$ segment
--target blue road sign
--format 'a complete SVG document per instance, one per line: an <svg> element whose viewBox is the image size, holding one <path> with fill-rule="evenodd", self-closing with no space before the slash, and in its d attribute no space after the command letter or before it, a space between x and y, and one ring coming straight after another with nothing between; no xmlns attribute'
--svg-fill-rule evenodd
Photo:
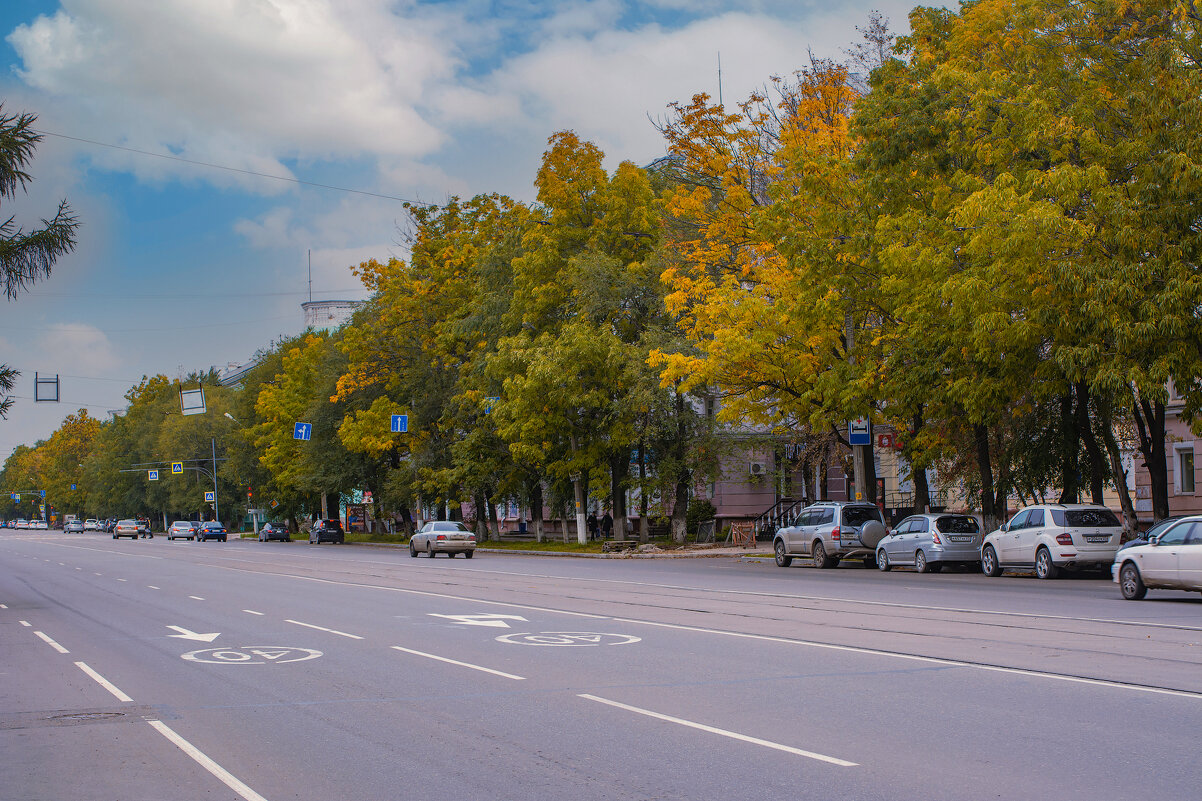
<svg viewBox="0 0 1202 801"><path fill-rule="evenodd" d="M153 481L159 481L159 470L148 470L148 480Z"/></svg>
<svg viewBox="0 0 1202 801"><path fill-rule="evenodd" d="M848 422L848 428L849 434L848 441L851 446L864 446L871 445L871 437L870 424L867 418L858 418Z"/></svg>
<svg viewBox="0 0 1202 801"><path fill-rule="evenodd" d="M40 492L39 490L40 497L44 499L46 496L46 492L45 490L41 490Z"/></svg>
<svg viewBox="0 0 1202 801"><path fill-rule="evenodd" d="M306 441L310 441L312 428L311 424L299 422L296 422L294 428L294 439Z"/></svg>
<svg viewBox="0 0 1202 801"><path fill-rule="evenodd" d="M183 466L182 462L175 462L171 464L171 474L183 474Z"/></svg>
<svg viewBox="0 0 1202 801"><path fill-rule="evenodd" d="M408 419L407 415L391 415L391 433L407 433L408 427Z"/></svg>
<svg viewBox="0 0 1202 801"><path fill-rule="evenodd" d="M206 502L215 502L215 491L206 491L204 494L204 498Z"/></svg>
<svg viewBox="0 0 1202 801"><path fill-rule="evenodd" d="M70 486L70 490L73 491L74 491L77 489L77 485L75 484L71 484Z"/></svg>
<svg viewBox="0 0 1202 801"><path fill-rule="evenodd" d="M18 493L12 493L10 497L15 502L20 502L20 494Z"/></svg>

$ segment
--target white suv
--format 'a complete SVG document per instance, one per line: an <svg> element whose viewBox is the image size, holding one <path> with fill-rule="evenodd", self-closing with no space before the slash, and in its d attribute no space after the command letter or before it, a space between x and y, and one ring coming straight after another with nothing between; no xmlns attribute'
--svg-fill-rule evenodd
<svg viewBox="0 0 1202 801"><path fill-rule="evenodd" d="M1000 576L1004 568L1034 569L1040 579L1054 579L1061 569L1096 570L1109 572L1121 540L1122 524L1113 512L1106 507L1088 504L1042 504L1024 508L1002 526L985 537L981 547L981 566L986 576Z"/></svg>
<svg viewBox="0 0 1202 801"><path fill-rule="evenodd" d="M774 550L776 565L783 567L789 566L794 556L811 556L813 566L820 568L834 567L841 559L862 558L866 566L875 566L875 552L877 545L888 533L880 509L873 504L860 502L819 502L804 509L793 525L779 528L774 537Z"/></svg>

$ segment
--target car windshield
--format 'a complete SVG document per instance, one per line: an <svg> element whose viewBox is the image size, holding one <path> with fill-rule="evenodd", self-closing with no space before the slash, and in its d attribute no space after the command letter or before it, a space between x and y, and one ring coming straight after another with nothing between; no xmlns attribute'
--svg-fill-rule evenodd
<svg viewBox="0 0 1202 801"><path fill-rule="evenodd" d="M947 533L953 533L974 534L979 532L979 526L977 520L971 516L963 515L946 515L937 518L937 526L940 531Z"/></svg>
<svg viewBox="0 0 1202 801"><path fill-rule="evenodd" d="M1120 527L1121 524L1115 515L1108 509L1076 509L1064 510L1052 509L1052 516L1056 525L1066 527Z"/></svg>
<svg viewBox="0 0 1202 801"><path fill-rule="evenodd" d="M850 506L843 509L842 518L843 525L855 527L860 526L867 522L875 520L880 522L881 518L879 510L874 506Z"/></svg>

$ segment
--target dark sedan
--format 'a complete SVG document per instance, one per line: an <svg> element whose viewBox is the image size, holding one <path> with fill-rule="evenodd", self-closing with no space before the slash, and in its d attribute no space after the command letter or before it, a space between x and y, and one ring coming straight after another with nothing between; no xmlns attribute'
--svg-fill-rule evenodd
<svg viewBox="0 0 1202 801"><path fill-rule="evenodd" d="M324 542L340 544L344 542L344 532L341 523L338 519L316 520L310 530L309 537L309 544L317 544Z"/></svg>
<svg viewBox="0 0 1202 801"><path fill-rule="evenodd" d="M196 534L197 541L202 542L210 539L214 539L223 542L227 542L227 530L222 523L215 521L211 521L202 523Z"/></svg>
<svg viewBox="0 0 1202 801"><path fill-rule="evenodd" d="M259 530L258 539L261 542L274 541L272 540L290 542L292 538L287 528L284 524L276 523L277 524L267 523Z"/></svg>

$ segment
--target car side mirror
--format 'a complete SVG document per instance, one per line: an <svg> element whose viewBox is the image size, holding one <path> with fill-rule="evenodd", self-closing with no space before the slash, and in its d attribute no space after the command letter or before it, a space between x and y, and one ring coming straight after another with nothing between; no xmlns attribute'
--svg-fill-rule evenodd
<svg viewBox="0 0 1202 801"><path fill-rule="evenodd" d="M1147 544L1153 545L1157 545L1161 538L1162 534L1158 534L1150 537Z"/></svg>
<svg viewBox="0 0 1202 801"><path fill-rule="evenodd" d="M1004 532L1008 532L1010 529L1010 525L1007 521L1007 523L1003 523L1000 528L1000 531Z"/></svg>

